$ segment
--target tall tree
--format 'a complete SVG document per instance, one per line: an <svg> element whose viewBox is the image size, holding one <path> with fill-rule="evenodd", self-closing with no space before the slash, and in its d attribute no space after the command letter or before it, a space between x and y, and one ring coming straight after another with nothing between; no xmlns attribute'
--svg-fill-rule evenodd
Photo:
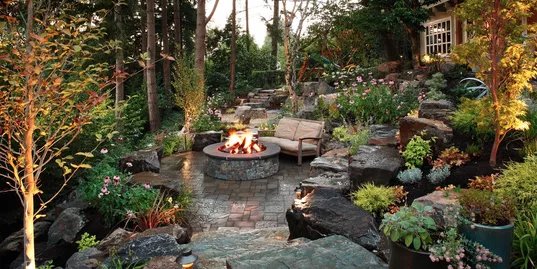
<svg viewBox="0 0 537 269"><path fill-rule="evenodd" d="M277 69L278 57L277 59L278 48L279 32L280 34L279 27L279 20L280 22L279 13L279 1L281 0L274 0L273 15L273 20L271 32L271 54L273 58L273 69L275 70Z"/></svg>
<svg viewBox="0 0 537 269"><path fill-rule="evenodd" d="M150 131L155 132L160 126L160 120L157 99L156 70L155 64L156 54L156 43L155 20L155 0L146 0L146 15L147 19L146 23L147 29L147 57L146 61L147 91L148 105L149 119Z"/></svg>
<svg viewBox="0 0 537 269"><path fill-rule="evenodd" d="M161 29L162 47L162 54L164 55L163 60L163 72L164 90L171 94L171 77L170 60L168 56L170 54L169 43L169 36L168 13L168 0L161 0L161 4L162 14L161 13L162 21Z"/></svg>
<svg viewBox="0 0 537 269"><path fill-rule="evenodd" d="M181 56L183 53L182 48L183 50L182 39L182 23L181 4L182 0L173 0L174 3L173 8L174 31L174 42L172 45L174 49L173 51L175 56Z"/></svg>
<svg viewBox="0 0 537 269"><path fill-rule="evenodd" d="M124 60L124 51L123 47L125 46L125 32L123 22L123 6L125 3L120 0L114 4L114 19L117 30L117 37L115 47L116 54L115 65L115 105L116 117L119 118L119 108L120 102L124 100L124 81L125 77Z"/></svg>
<svg viewBox="0 0 537 269"><path fill-rule="evenodd" d="M248 0L245 0L245 11L246 29L246 34L249 38L250 35L249 26L249 13ZM247 50L250 50L250 40L248 37L247 42Z"/></svg>
<svg viewBox="0 0 537 269"><path fill-rule="evenodd" d="M530 81L537 77L537 24L524 25L520 23L520 19L537 13L537 0L469 0L462 3L457 14L462 18L472 22L469 28L473 36L468 42L458 46L454 49L453 58L460 63L466 64L478 70L476 74L489 88L490 96L484 100L485 104L477 121L481 123L490 119L492 114L495 132L494 142L491 150L489 164L494 167L497 163L497 153L501 143L511 130L526 130L530 124L522 119L526 113L527 105L521 98L522 93L527 90L533 90Z"/></svg>
<svg viewBox="0 0 537 269"><path fill-rule="evenodd" d="M232 0L232 12L231 16L232 30L231 42L230 69L230 80L229 91L230 93L234 93L235 89L236 69L237 47L237 35L236 12L236 0Z"/></svg>
<svg viewBox="0 0 537 269"><path fill-rule="evenodd" d="M195 67L200 75L200 78L203 82L205 78L205 69L206 39L206 26L214 14L215 11L220 0L216 0L212 10L208 17L205 16L206 0L198 0L197 5L196 29L195 40Z"/></svg>
<svg viewBox="0 0 537 269"><path fill-rule="evenodd" d="M140 4L141 24L141 53L144 54L147 52L147 42L148 44L147 37L147 16L146 12L147 6L146 0L140 0ZM144 85L147 84L147 73L145 70L143 73L144 83Z"/></svg>

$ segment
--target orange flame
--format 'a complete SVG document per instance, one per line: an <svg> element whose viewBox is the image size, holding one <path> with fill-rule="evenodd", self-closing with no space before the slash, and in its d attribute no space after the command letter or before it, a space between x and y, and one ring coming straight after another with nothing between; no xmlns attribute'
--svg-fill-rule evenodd
<svg viewBox="0 0 537 269"><path fill-rule="evenodd" d="M263 147L254 140L254 136L252 132L248 131L238 131L236 132L232 132L229 134L228 141L224 145L223 150L228 152L232 154L249 154L263 151Z"/></svg>

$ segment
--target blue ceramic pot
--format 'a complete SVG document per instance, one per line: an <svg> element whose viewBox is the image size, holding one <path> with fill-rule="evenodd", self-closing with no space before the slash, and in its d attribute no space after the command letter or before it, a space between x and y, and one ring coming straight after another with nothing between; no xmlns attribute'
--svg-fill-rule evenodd
<svg viewBox="0 0 537 269"><path fill-rule="evenodd" d="M390 242L391 255L389 263L389 269L446 269L449 264L444 261L432 262L430 258L430 252L417 251L406 247L398 243Z"/></svg>
<svg viewBox="0 0 537 269"><path fill-rule="evenodd" d="M481 244L495 254L502 258L502 263L495 263L489 264L491 269L510 269L510 261L513 239L514 225L512 224L501 226L491 226L471 223L461 225L460 231L467 239L472 240Z"/></svg>

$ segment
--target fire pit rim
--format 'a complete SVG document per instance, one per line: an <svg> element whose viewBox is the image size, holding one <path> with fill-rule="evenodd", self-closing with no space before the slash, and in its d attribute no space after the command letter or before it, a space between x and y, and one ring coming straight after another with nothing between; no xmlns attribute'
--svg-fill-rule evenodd
<svg viewBox="0 0 537 269"><path fill-rule="evenodd" d="M204 154L212 158L222 159L227 160L247 160L262 159L266 159L274 156L279 154L281 150L280 146L276 144L264 142L263 145L267 148L263 151L249 154L234 154L223 152L217 149L221 146L226 142L221 142L206 146L203 150Z"/></svg>

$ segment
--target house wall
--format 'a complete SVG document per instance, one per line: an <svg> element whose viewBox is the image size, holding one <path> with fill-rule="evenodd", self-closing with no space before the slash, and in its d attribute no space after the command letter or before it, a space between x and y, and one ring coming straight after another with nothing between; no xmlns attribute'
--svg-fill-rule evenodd
<svg viewBox="0 0 537 269"><path fill-rule="evenodd" d="M457 44L463 43L463 25L461 21L457 20L452 8L447 9L443 12L437 11L433 7L434 13L427 22L423 24L426 28L430 24L449 18L451 22L451 47L453 47ZM420 35L420 51L421 55L427 54L426 45L426 31L422 31Z"/></svg>

